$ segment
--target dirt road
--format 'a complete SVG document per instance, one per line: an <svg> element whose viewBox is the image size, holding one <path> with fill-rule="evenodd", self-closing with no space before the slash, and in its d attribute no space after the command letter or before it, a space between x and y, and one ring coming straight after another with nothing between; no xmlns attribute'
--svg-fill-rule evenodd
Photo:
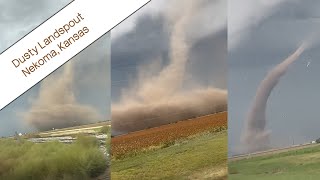
<svg viewBox="0 0 320 180"><path fill-rule="evenodd" d="M297 145L289 147L282 148L276 149L272 149L264 151L252 153L248 154L236 155L228 158L228 161L235 161L245 159L249 159L249 158L262 156L275 154L279 153L286 152L293 150L297 150L312 147L319 146L320 144L313 144L309 143L307 144Z"/></svg>

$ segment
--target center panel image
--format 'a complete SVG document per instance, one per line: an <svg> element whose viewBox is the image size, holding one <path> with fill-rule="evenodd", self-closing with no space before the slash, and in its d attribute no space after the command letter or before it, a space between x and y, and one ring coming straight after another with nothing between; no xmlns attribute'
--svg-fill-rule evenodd
<svg viewBox="0 0 320 180"><path fill-rule="evenodd" d="M112 128L111 151L111 179L182 179L199 179L204 178L225 179L227 174L226 164L227 156L227 96L226 83L227 65L226 61L227 45L226 10L226 1L198 1L190 0L183 2L169 2L165 0L156 0L151 2L111 31L111 83L112 91L111 120ZM212 11L217 12L212 24Z"/></svg>

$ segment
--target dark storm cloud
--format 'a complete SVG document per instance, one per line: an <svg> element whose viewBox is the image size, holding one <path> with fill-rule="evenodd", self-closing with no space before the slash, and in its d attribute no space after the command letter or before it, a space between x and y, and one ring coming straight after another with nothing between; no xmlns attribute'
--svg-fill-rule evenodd
<svg viewBox="0 0 320 180"><path fill-rule="evenodd" d="M245 36L237 47L228 52L230 66L246 66L253 67L261 65L273 65L277 64L299 44L303 42L311 34L320 30L320 13L316 7L320 6L320 1L310 0L305 1L296 1L296 3L285 3L277 7L277 11L261 22L250 30L250 35ZM232 25L228 28L233 28Z"/></svg>
<svg viewBox="0 0 320 180"><path fill-rule="evenodd" d="M227 75L227 61L226 63L227 55L227 31L226 29L216 34L210 34L200 39L195 43L190 52L191 63L188 68L190 71L194 80L203 84L200 84L206 86L209 85L215 85L215 87L226 89L227 87L227 83L226 79Z"/></svg>
<svg viewBox="0 0 320 180"><path fill-rule="evenodd" d="M112 67L116 68L120 66L124 66L128 64L128 62L135 63L137 60L140 61L147 59L148 57L158 55L165 51L165 54L168 50L168 46L169 36L165 29L163 17L159 16L154 17L150 16L142 16L138 21L134 30L120 37L112 42L112 59L117 59L114 61L112 61Z"/></svg>
<svg viewBox="0 0 320 180"><path fill-rule="evenodd" d="M288 3L281 6L279 6L279 10L282 10L270 16L270 18L274 18L275 17L280 20L284 20L282 19L295 21L299 20L304 21L312 21L320 18L320 13L318 10L320 3L318 0L303 0L305 1L299 0L301 1L296 1L296 3Z"/></svg>

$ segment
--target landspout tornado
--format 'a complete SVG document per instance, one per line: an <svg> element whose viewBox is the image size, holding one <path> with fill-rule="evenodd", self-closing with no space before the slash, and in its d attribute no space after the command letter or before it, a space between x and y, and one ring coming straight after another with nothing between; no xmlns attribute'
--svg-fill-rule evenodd
<svg viewBox="0 0 320 180"><path fill-rule="evenodd" d="M266 127L266 112L267 102L272 90L276 86L280 79L286 72L289 66L295 61L296 61L306 48L307 44L303 43L297 50L286 59L271 70L266 76L261 83L257 90L256 95L250 110L248 116L245 126L245 130L242 137L242 144L246 149L247 152L253 152L257 151L266 150L269 146L269 137L270 131L265 129Z"/></svg>
<svg viewBox="0 0 320 180"><path fill-rule="evenodd" d="M30 109L22 114L22 118L29 124L33 126L37 129L41 131L51 130L53 128L57 129L62 128L70 127L92 123L101 120L102 118L98 111L92 106L86 104L82 104L78 102L74 93L75 86L74 83L74 67L72 63L68 62L65 66L63 70L60 74L57 73L49 76L42 81L39 91L39 95L32 103Z"/></svg>
<svg viewBox="0 0 320 180"><path fill-rule="evenodd" d="M169 64L165 66L154 76L143 76L154 70L151 68L141 68L139 73L143 75L138 78L136 87L125 89L119 102L112 104L112 134L117 135L145 129L205 115L211 114L227 110L227 90L210 87L193 87L187 90L182 87L187 74L187 63L191 60L190 56L190 48L196 43L188 40L188 28L195 22L194 18L201 9L205 1L185 0L183 5L177 1L169 8L163 16L168 24L170 30L169 49L170 47L169 58Z"/></svg>

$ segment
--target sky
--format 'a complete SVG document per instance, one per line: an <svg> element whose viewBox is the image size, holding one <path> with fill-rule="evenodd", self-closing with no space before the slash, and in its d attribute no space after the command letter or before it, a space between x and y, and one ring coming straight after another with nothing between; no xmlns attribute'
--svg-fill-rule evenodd
<svg viewBox="0 0 320 180"><path fill-rule="evenodd" d="M111 81L110 76L110 35L108 33L72 59L74 75L73 84L73 93L77 103L95 109L102 118L101 120L110 120L110 85ZM53 1L49 0L23 0L25 1L16 0L10 1L0 0L0 5L2 9L0 13L0 53L7 48L62 8L70 2L70 0ZM37 131L35 127L23 119L21 114L28 112L39 97L40 82L9 105L0 111L0 136L8 136L12 135L16 132L30 132ZM57 76L61 75L65 66L64 65L53 73L50 77L53 75Z"/></svg>
<svg viewBox="0 0 320 180"><path fill-rule="evenodd" d="M295 51L301 43L312 35L313 39L320 38L320 13L318 9L320 2L316 0L282 0L278 1L274 0L269 1L265 0L254 1L250 0L245 0L240 2L236 0L229 0L228 27L228 87L229 91L228 104L229 115L228 119L229 125L229 155L238 154L241 148L240 139L245 120L258 86L269 70L282 61ZM317 39L311 47L306 50L298 60L292 64L288 71L282 78L269 97L267 109L267 130L271 130L271 143L272 147L282 147L309 142L320 137L318 128L320 125L318 110L320 99L318 95L320 88L318 81L320 64L318 60L320 56L319 52L320 46Z"/></svg>

